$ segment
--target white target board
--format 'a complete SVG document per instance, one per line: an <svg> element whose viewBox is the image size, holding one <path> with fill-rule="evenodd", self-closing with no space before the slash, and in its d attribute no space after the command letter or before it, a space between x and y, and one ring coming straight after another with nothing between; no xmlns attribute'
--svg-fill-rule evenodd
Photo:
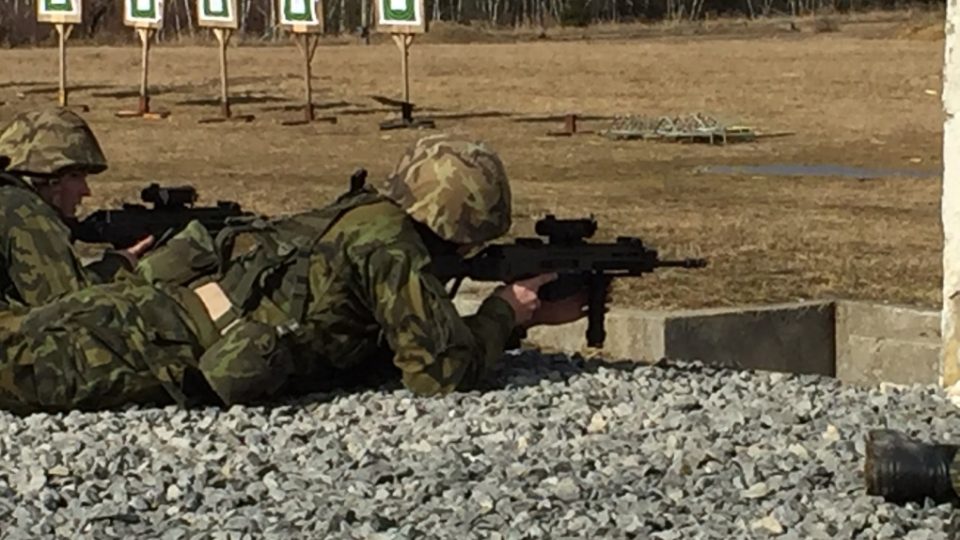
<svg viewBox="0 0 960 540"><path fill-rule="evenodd" d="M374 0L376 4L376 28L378 32L393 33L423 33L427 31L427 25L424 13L424 0Z"/></svg>
<svg viewBox="0 0 960 540"><path fill-rule="evenodd" d="M322 0L279 0L280 25L292 32L301 33L322 33L324 25L323 7Z"/></svg>
<svg viewBox="0 0 960 540"><path fill-rule="evenodd" d="M152 28L157 29L162 27L163 22L164 0L124 0L124 24L138 28Z"/></svg>
<svg viewBox="0 0 960 540"><path fill-rule="evenodd" d="M237 12L237 0L197 0L198 24L203 27L225 28L236 29L239 27L239 20Z"/></svg>
<svg viewBox="0 0 960 540"><path fill-rule="evenodd" d="M82 19L82 0L36 0L37 10L37 21L41 23L66 24L79 24Z"/></svg>

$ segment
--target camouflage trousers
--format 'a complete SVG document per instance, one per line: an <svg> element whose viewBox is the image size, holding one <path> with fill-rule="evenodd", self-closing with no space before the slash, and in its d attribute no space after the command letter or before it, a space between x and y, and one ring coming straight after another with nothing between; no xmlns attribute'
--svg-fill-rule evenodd
<svg viewBox="0 0 960 540"><path fill-rule="evenodd" d="M199 327L177 296L179 292L145 284L121 282L95 286L73 293L51 303L24 311L16 310L0 315L0 408L19 413L64 411L72 409L89 410L109 408L125 404L168 404L184 398L184 373L195 367L203 351L203 334L211 330Z"/></svg>
<svg viewBox="0 0 960 540"><path fill-rule="evenodd" d="M221 336L198 299L188 288L125 282L119 282L86 288L41 307L0 313L0 408L20 414L113 408L128 404L155 405L224 404L247 403L274 396L288 380L293 370L290 347L282 346L273 326L242 318Z"/></svg>

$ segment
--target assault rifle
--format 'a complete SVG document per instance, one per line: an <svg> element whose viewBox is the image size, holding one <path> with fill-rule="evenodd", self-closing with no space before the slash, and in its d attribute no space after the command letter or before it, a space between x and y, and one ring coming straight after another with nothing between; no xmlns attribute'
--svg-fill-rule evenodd
<svg viewBox="0 0 960 540"><path fill-rule="evenodd" d="M201 207L193 206L199 197L194 186L162 187L156 183L152 183L141 191L141 201L152 204L152 209L140 204L124 203L120 209L106 209L98 210L81 221L76 219L70 223L74 239L90 243L107 243L118 249L127 248L149 235L153 235L157 246L171 235L181 230L192 220L198 220L214 236L227 225L231 218L255 216L251 213L243 211L238 203L231 201L218 201L215 206Z"/></svg>
<svg viewBox="0 0 960 540"><path fill-rule="evenodd" d="M551 214L535 223L535 233L545 238L520 238L511 244L491 244L475 256L465 259L452 254L434 258L432 270L443 282L455 278L454 294L464 278L480 281L512 282L541 274L557 272L558 278L540 288L539 297L544 300L553 301L568 297L586 289L588 296L588 325L586 336L588 347L601 347L605 339L605 310L610 284L613 278L639 276L664 267L703 268L708 263L703 259L662 260L655 249L645 246L641 239L634 237L618 237L614 243L589 243L584 240L594 235L598 224L593 218L569 219L557 219Z"/></svg>

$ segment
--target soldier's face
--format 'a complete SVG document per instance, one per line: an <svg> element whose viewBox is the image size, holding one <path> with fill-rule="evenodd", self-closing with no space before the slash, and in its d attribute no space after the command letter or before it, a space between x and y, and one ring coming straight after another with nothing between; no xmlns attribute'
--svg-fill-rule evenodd
<svg viewBox="0 0 960 540"><path fill-rule="evenodd" d="M92 195L86 180L86 174L81 172L71 172L63 175L59 180L41 189L40 194L65 217L74 218L83 198Z"/></svg>

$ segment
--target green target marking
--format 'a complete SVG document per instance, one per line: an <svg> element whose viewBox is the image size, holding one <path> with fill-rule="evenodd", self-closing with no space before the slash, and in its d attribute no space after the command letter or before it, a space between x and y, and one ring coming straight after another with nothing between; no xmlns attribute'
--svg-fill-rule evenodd
<svg viewBox="0 0 960 540"><path fill-rule="evenodd" d="M202 0L203 4L203 12L205 17L224 18L231 18L229 1L225 0Z"/></svg>
<svg viewBox="0 0 960 540"><path fill-rule="evenodd" d="M283 13L285 21L289 22L312 23L316 23L316 17L313 10L313 0L284 0L283 5Z"/></svg>
<svg viewBox="0 0 960 540"><path fill-rule="evenodd" d="M43 11L50 13L62 12L63 13L71 13L75 11L73 0L43 0Z"/></svg>
<svg viewBox="0 0 960 540"><path fill-rule="evenodd" d="M416 13L414 0L380 0L383 2L384 20L391 22L416 22Z"/></svg>
<svg viewBox="0 0 960 540"><path fill-rule="evenodd" d="M45 22L59 24L76 24L81 22L81 16L82 0L36 0L37 18L38 22Z"/></svg>
<svg viewBox="0 0 960 540"><path fill-rule="evenodd" d="M155 0L128 0L130 11L129 11L131 19L144 19L153 20L157 19L157 5Z"/></svg>

